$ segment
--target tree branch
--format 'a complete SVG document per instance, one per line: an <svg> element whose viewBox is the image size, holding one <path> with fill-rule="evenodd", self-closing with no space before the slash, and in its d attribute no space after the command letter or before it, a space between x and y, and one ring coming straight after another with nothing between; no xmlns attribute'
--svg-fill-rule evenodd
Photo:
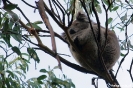
<svg viewBox="0 0 133 88"><path fill-rule="evenodd" d="M39 0L38 3L36 3L37 6L40 14L43 20L43 21L50 32L51 36L52 48L55 53L57 53L56 45L55 40L55 38L52 26L51 26L45 11L44 6L43 0ZM59 57L58 56L57 54L56 56L55 56L58 62L60 70L61 69L62 69Z"/></svg>

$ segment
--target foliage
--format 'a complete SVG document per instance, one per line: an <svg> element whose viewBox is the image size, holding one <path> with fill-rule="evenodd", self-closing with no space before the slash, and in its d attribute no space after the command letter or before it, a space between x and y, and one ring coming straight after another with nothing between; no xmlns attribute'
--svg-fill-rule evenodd
<svg viewBox="0 0 133 88"><path fill-rule="evenodd" d="M117 30L125 33L125 38L123 39L119 39L120 41L121 53L121 58L120 63L116 72L115 75L116 77L119 70L126 57L129 53L133 51L133 46L131 41L132 33L130 36L127 34L128 28L128 26L132 24L133 18L133 13L132 15L133 7L132 8L133 1L131 0L127 1L127 0L123 1L119 0L64 0L66 7L61 4L58 0L49 0L49 4L44 3L44 5L40 5L39 2L36 2L36 6L33 6L27 3L26 0L22 0L26 5L33 8L34 9L39 10L40 14L40 17L42 17L43 22L41 21L30 22L21 9L18 5L12 3L15 3L15 1L10 2L10 0L2 0L1 3L3 3L3 7L0 11L0 52L1 50L0 57L0 88L42 88L42 86L46 88L75 88L75 86L72 81L65 76L65 74L63 78L57 78L53 71L54 69L48 71L44 68L39 71L44 74L36 78L32 78L25 81L24 81L26 78L26 74L29 69L29 64L31 60L33 60L38 63L40 63L40 58L38 55L37 50L41 50L53 57L56 58L59 64L59 69L61 69L60 61L68 66L69 66L81 72L94 74L93 72L89 72L85 70L85 69L70 62L61 57L57 52L56 47L55 40L55 36L66 43L61 37L58 33L57 33L51 28L51 24L47 18L46 11L48 14L57 24L65 33L67 29L68 29L75 17L75 14L80 10L81 10L85 12L90 20L90 16L95 16L97 23L99 23L99 19L98 15L101 14L105 14L106 21L105 22L105 26L107 29L109 28L115 31ZM41 37L43 36L42 33L49 33L52 41L52 49L49 48L43 44L40 38ZM25 23L20 19L19 15L13 10L17 10L21 12L21 13L28 22L29 23ZM133 83L133 78L131 73L132 71L133 60L130 64L130 67L128 71L130 75L132 81ZM117 13L116 19L108 14L115 13L113 12ZM48 30L44 30L40 25L44 23L45 25ZM33 35L37 42L35 43L32 39ZM41 10L41 6L46 9ZM115 23L116 20L119 20L119 22ZM39 0L40 2L43 0ZM15 41L15 43L13 42L11 41ZM25 51L22 50L25 49Z"/></svg>
<svg viewBox="0 0 133 88"><path fill-rule="evenodd" d="M64 74L64 77L62 78L57 78L55 74L53 72L54 69L47 71L44 69L42 69L39 71L44 73L44 75L42 75L37 78L32 78L25 81L23 80L26 79L26 73L29 69L29 64L31 59L33 58L35 61L35 62L39 63L40 60L35 50L36 49L31 48L30 45L27 44L30 44L25 42L23 36L27 37L29 35L23 35L22 33L22 29L23 29L19 23L14 21L14 18L11 17L9 12L8 11L4 13L2 12L0 12L0 26L1 30L0 41L1 45L0 46L4 54L1 54L0 57L0 85L1 83L0 88L43 88L41 87L50 88L48 87L57 88L75 88L75 87L71 80L66 78ZM37 21L32 23L33 27L40 30L41 28L37 25L42 23L41 21ZM9 4L6 9L10 10L15 9L14 6ZM22 53L21 50L23 48L27 48L27 52ZM16 57L12 60L11 58L15 53L16 55ZM14 41L19 42L15 44L10 41ZM30 25L28 24L27 24L28 26ZM47 73L47 77L46 75ZM17 46L14 46L15 45Z"/></svg>

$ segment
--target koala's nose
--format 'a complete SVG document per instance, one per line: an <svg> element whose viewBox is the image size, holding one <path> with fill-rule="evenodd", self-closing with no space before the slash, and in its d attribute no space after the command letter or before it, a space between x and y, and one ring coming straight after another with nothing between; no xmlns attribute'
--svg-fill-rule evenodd
<svg viewBox="0 0 133 88"><path fill-rule="evenodd" d="M77 33L72 29L70 29L69 33L72 34Z"/></svg>

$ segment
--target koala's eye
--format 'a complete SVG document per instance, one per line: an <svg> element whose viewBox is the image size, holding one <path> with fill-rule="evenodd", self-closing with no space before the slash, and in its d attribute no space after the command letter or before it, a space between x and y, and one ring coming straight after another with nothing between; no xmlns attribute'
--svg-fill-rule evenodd
<svg viewBox="0 0 133 88"><path fill-rule="evenodd" d="M69 33L72 34L77 33L72 29L70 29Z"/></svg>

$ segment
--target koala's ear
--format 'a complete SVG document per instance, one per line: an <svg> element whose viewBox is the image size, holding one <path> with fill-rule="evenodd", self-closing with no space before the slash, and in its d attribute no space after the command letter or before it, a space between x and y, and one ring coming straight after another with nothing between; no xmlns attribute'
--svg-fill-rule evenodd
<svg viewBox="0 0 133 88"><path fill-rule="evenodd" d="M77 13L76 20L81 21L88 21L88 18L84 12L80 11Z"/></svg>

